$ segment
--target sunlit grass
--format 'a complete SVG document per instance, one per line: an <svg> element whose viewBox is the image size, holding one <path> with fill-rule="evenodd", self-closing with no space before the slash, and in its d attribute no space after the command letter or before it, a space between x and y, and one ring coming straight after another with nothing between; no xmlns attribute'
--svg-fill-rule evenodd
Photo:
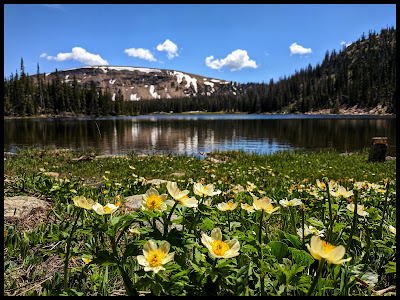
<svg viewBox="0 0 400 300"><path fill-rule="evenodd" d="M46 196L52 207L47 216L47 221L26 230L17 224L5 226L4 241L5 295L137 295L142 294L165 295L311 295L369 295L395 285L396 239L396 162L392 160L381 163L368 163L368 149L346 156L334 151L307 151L281 152L270 155L249 154L242 151L214 152L204 159L181 155L138 155L134 153L119 157L95 157L95 149L83 150L79 152L28 148L4 160L5 196L22 195L32 192ZM135 212L126 212L123 208L125 197L144 194L142 208ZM310 238L318 234L330 247L324 249L327 258ZM42 268L48 258L59 261L60 267ZM338 257L326 254L336 247L345 251ZM159 183L151 184L153 178L177 183ZM215 235L218 227L222 234ZM350 204L359 203L357 209ZM390 289L385 295L396 292ZM328 180L331 190L327 192Z"/></svg>

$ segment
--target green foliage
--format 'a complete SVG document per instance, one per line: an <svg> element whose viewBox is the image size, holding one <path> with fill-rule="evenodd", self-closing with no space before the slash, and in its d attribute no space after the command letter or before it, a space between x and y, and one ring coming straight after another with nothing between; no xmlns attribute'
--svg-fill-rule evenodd
<svg viewBox="0 0 400 300"><path fill-rule="evenodd" d="M230 158L228 162L221 164L211 164L197 158L171 155L142 157L134 155L70 163L79 153L66 153L54 156L54 150L19 150L15 157L5 159L4 174L24 179L24 191L36 191L51 198L51 207L47 215L53 219L28 230L21 230L18 225L7 225L4 240L4 295L24 294L29 295L142 295L236 295L253 296L262 295L303 296L307 294L314 279L318 263L307 249L312 233L303 238L292 230L291 214L278 200L299 198L303 201L305 225L324 231L323 241L329 224L328 207L325 200L319 200L314 194L327 195L316 185L316 179L327 177L348 190L359 189L358 200L369 214L365 216L359 216L350 248L346 250L345 258L352 257L351 261L339 265L325 264L312 295L366 295L371 292L357 281L357 277L376 290L395 284L396 276L396 235L388 228L396 223L396 190L395 179L396 165L394 161L371 164L366 163L368 154L364 151L345 157L333 152L324 151L308 152L285 152L264 156L235 152L222 153ZM189 207L167 205L166 211L159 212L143 210L126 211L120 207L113 214L100 215L94 211L76 207L72 199L79 194L102 204L125 202L125 197L144 194L151 186L161 194L169 194L166 184L152 185L147 181L152 178L160 178L176 182L180 190L189 190L188 196L204 201L210 199L208 205L200 203L195 211ZM331 243L336 246L347 244L354 213L347 208L350 199L331 196L334 222ZM166 269L157 272L147 271L139 264L138 255L145 255L142 248L150 239L160 246L163 241L168 241L175 258L162 266ZM215 258L202 241L202 233L209 235L217 227L221 229L223 241L235 239L240 243L239 255L231 258ZM272 199L272 205L280 208L260 222L260 212L248 212L240 207L242 202L252 205L254 200L249 191L258 198L266 196ZM193 184L200 181L222 192L203 199L194 193ZM35 268L51 256L62 262L56 271L48 274ZM19 269L31 270L25 280L36 288L24 292L16 275ZM238 207L232 211L219 211L216 204L229 201L238 202ZM301 211L293 208L296 229L301 228ZM66 275L62 268L64 260L76 263L67 269L67 286L64 281ZM48 175L53 170L62 174L57 180ZM261 245L258 238L259 224L263 225ZM185 172L184 176L176 177L169 175L175 171ZM384 184L388 179L390 183L387 195ZM8 189L12 183L5 180L4 187ZM177 218L167 219L171 211ZM15 195L9 191L6 196Z"/></svg>

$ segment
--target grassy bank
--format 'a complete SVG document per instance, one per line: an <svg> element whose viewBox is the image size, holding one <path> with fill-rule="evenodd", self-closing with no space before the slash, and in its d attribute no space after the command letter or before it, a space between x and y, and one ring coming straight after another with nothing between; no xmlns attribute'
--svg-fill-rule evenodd
<svg viewBox="0 0 400 300"><path fill-rule="evenodd" d="M133 295L142 294L165 295L307 295L365 295L379 292L395 285L396 242L390 226L396 225L396 160L379 163L368 163L368 149L348 155L328 151L314 152L281 152L271 155L257 155L237 151L212 153L204 159L179 155L137 155L133 153L119 157L96 157L94 148L78 152L56 149L39 150L31 148L4 159L5 196L24 195L42 196L52 205L39 222L27 225L24 221L6 223L4 243L5 272L4 295ZM165 269L157 272L142 267L138 259L149 239L160 245L167 240L175 257L161 266ZM345 258L353 258L347 263L327 263L306 247L317 232L322 239L336 246L342 245L346 250ZM122 209L126 197L154 192L154 199L163 194L176 205L167 205L162 209L146 209L128 213ZM221 249L221 257L217 257L203 241L202 234L210 235L215 228L220 228L224 240L236 240L240 245L237 256L228 257ZM173 198L165 183L151 185L152 178L176 182L179 189L188 191L188 197L197 203L196 210ZM101 215L95 210L82 208L72 200L79 195L104 205L108 203L115 205L115 213ZM275 211L258 209L257 202L269 198ZM346 205L356 202L368 215L355 214ZM207 188L202 195L198 191L198 182L221 193L207 195ZM246 203L253 208L253 213L241 207ZM181 230L173 229L172 224L183 226ZM172 221L169 217L172 212L178 217ZM323 266L316 276L319 263ZM293 208L286 203L293 200ZM392 288L386 294L395 293ZM326 190L329 181L330 191Z"/></svg>

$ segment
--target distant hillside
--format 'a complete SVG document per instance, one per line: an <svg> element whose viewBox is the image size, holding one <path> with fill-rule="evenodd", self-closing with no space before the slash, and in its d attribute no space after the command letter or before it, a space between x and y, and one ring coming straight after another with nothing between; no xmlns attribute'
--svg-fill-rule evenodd
<svg viewBox="0 0 400 300"><path fill-rule="evenodd" d="M327 51L323 61L315 66L309 65L289 77L280 78L276 83L272 79L267 83L249 83L243 84L172 70L123 66L93 66L77 68L41 74L38 67L37 75L28 76L24 71L23 61L21 58L21 72L4 79L4 111L6 116L25 116L42 114L114 115L128 115L145 114L153 112L214 111L261 113L300 113L328 110L332 113L340 113L340 109L354 107L372 110L377 107L382 107L385 113L396 114L396 30L392 28L383 29L379 33L369 32L367 38L363 33L360 39L339 51Z"/></svg>
<svg viewBox="0 0 400 300"><path fill-rule="evenodd" d="M86 84L89 86L93 80L97 88L101 89L103 93L108 89L113 101L119 90L120 90L125 100L133 101L155 99L163 99L193 97L199 95L211 95L215 93L229 93L235 96L237 89L236 85L223 80L212 78L207 78L203 76L172 70L139 67L119 66L87 66L85 67L63 70L45 74L46 80L53 81L58 75L60 82L73 82L74 77L82 88Z"/></svg>

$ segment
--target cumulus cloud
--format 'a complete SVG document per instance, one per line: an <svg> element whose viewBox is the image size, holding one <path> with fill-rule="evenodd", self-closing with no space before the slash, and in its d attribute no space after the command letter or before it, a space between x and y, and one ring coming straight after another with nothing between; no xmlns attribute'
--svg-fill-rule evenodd
<svg viewBox="0 0 400 300"><path fill-rule="evenodd" d="M108 65L108 64L107 60L104 60L101 56L97 54L93 54L88 52L84 49L80 47L74 47L73 49L72 47L72 52L66 53L60 53L55 57L51 56L47 56L47 59L50 60L63 61L71 59L76 60L82 63L89 65ZM43 57L42 55L46 53L44 53L40 56Z"/></svg>
<svg viewBox="0 0 400 300"><path fill-rule="evenodd" d="M255 61L250 59L248 55L246 50L237 49L230 54L225 58L221 59L214 59L214 56L210 56L205 59L205 62L207 66L213 69L221 69L222 67L226 67L232 71L240 70L247 67L256 68L258 67Z"/></svg>
<svg viewBox="0 0 400 300"><path fill-rule="evenodd" d="M156 60L153 55L148 49L140 48L128 48L130 49L125 49L124 52L128 54L130 56L135 57L146 60L151 61L156 61Z"/></svg>
<svg viewBox="0 0 400 300"><path fill-rule="evenodd" d="M47 53L43 53L39 56L42 58L47 56Z"/></svg>
<svg viewBox="0 0 400 300"><path fill-rule="evenodd" d="M160 44L157 46L157 50L160 51L166 51L168 59L172 59L176 56L178 56L177 52L178 50L178 46L174 43L168 39L162 44Z"/></svg>
<svg viewBox="0 0 400 300"><path fill-rule="evenodd" d="M311 48L304 48L303 46L299 45L296 44L298 43L292 43L290 47L291 54L305 54L310 53L312 52Z"/></svg>

